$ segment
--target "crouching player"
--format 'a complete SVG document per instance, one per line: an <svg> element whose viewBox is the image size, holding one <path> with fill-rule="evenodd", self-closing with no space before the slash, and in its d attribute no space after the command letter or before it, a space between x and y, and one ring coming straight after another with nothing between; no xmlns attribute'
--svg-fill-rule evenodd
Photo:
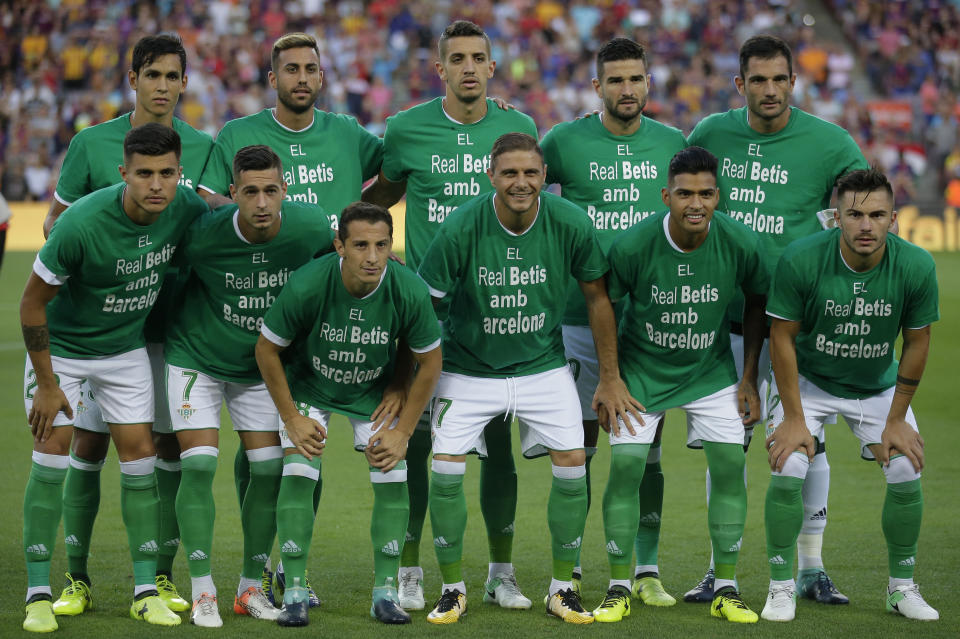
<svg viewBox="0 0 960 639"><path fill-rule="evenodd" d="M925 602L913 580L923 504L920 476L924 461L923 445L910 404L923 372L928 354L931 323L939 319L938 294L934 260L926 251L888 232L896 220L891 184L878 170L857 170L838 180L837 227L794 242L778 262L767 311L771 318L771 353L776 385L767 441L772 476L766 496L765 520L771 580L762 618L774 621L792 621L796 608L792 566L797 539L803 520L802 485L825 423L841 414L861 443L862 456L880 462L887 484L881 526L888 546L889 578L886 609L912 619L937 620L940 614ZM899 365L895 358L895 343L902 328L903 348Z"/></svg>
<svg viewBox="0 0 960 639"><path fill-rule="evenodd" d="M708 523L716 564L716 585L711 615L746 624L756 622L758 616L744 604L735 588L735 571L746 514L747 499L743 478L745 459L743 444L746 410L758 416L757 368L764 320L763 310L769 277L760 257L758 237L749 228L725 215L713 215L719 198L716 179L718 159L700 146L680 150L670 161L667 187L662 189L662 199L670 211L652 216L620 235L609 252L611 298L629 297L619 336L621 372L632 394L646 406L641 420L614 424L610 433L611 455L610 475L603 499L603 516L611 578L607 594L593 615L600 622L617 622L630 613L631 550L640 518L638 492L657 425L668 408L681 408L687 413L688 447L703 447L714 486L708 509ZM744 315L745 368L739 382L730 343L726 308L741 289L746 299Z"/></svg>
<svg viewBox="0 0 960 639"><path fill-rule="evenodd" d="M280 159L269 147L260 145L242 148L233 159L233 183L229 189L235 204L226 205L201 217L189 228L177 261L190 269L190 278L166 340L167 384L171 419L181 447L182 478L176 504L181 534L191 576L193 607L190 621L198 626L221 627L211 567L215 507L212 486L217 464L221 404L225 401L251 467L251 479L240 510L244 542L242 571L234 605L235 613L274 621L279 614L261 590L260 577L275 537L276 511L283 457L277 430L277 412L256 365L254 351L263 315L279 294L291 272L333 246L329 219L315 206L283 200L287 190Z"/></svg>
<svg viewBox="0 0 960 639"><path fill-rule="evenodd" d="M153 380L145 346L144 323L157 298L171 259L188 226L208 207L188 187L179 187L181 140L174 130L155 122L131 129L123 140L122 183L96 191L75 202L58 220L36 259L21 300L20 313L27 356L23 397L34 439L33 463L24 498L24 546L28 576L25 630L40 632L56 631L49 581L50 559L60 519L63 485L69 462L69 451L82 380L87 380L95 393L117 450L121 468L121 513L126 526L134 577L134 601L130 609L130 617L161 625L178 625L180 620L159 597L155 581L160 515L155 468L156 452L150 430L154 419Z"/></svg>
<svg viewBox="0 0 960 639"><path fill-rule="evenodd" d="M392 248L393 220L384 208L359 201L343 209L335 245L338 255L330 255L306 265L294 274L265 316L256 350L257 363L280 415L280 437L285 453L277 511L277 529L286 576L283 610L277 621L285 627L308 624L308 607L305 574L314 521L313 492L320 475L320 459L332 411L347 415L353 427L355 449L366 452L375 497L371 521L375 577L371 615L386 623L410 623L410 616L399 605L396 582L409 512L405 459L407 443L439 377L441 365L440 331L426 285L411 271L388 259ZM281 352L296 341L296 347L284 356L286 369L281 361ZM411 351L418 368L410 383Z"/></svg>

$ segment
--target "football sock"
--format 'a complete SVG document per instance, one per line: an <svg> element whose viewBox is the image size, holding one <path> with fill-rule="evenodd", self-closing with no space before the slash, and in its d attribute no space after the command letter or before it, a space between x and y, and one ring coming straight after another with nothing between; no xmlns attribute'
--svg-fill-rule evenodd
<svg viewBox="0 0 960 639"><path fill-rule="evenodd" d="M829 492L830 468L825 452L817 453L810 464L803 484L802 495L804 511L803 523L798 540L798 571L823 569L822 552L822 537L827 521L827 501Z"/></svg>
<svg viewBox="0 0 960 639"><path fill-rule="evenodd" d="M735 580L735 570L746 517L747 502L746 487L744 481L745 456L742 444L708 442L704 440L703 445L711 475L712 490L708 510L708 522L715 561L715 570L716 578L722 580Z"/></svg>
<svg viewBox="0 0 960 639"><path fill-rule="evenodd" d="M618 580L631 579L632 557L632 548L637 535L640 516L639 503L639 491L646 466L646 459L650 449L650 444L615 444L611 448L610 474L603 497L603 518L607 555L610 566L611 579Z"/></svg>
<svg viewBox="0 0 960 639"><path fill-rule="evenodd" d="M28 586L35 595L46 586L46 594L49 594L50 561L59 525L63 500L63 487L70 458L65 455L51 455L33 451L32 456L32 465L25 491L23 507L23 548L27 566Z"/></svg>
<svg viewBox="0 0 960 639"><path fill-rule="evenodd" d="M181 533L190 576L195 578L210 574L215 515L215 502L212 489L216 469L218 448L210 446L198 446L182 451L181 456L181 476L180 487L176 501L176 512L178 519L182 522Z"/></svg>
<svg viewBox="0 0 960 639"><path fill-rule="evenodd" d="M282 476L276 507L277 535L287 584L292 584L294 578L300 578L302 584L306 572L307 558L311 542L315 515L312 505L317 482L320 476L321 466L321 457L315 456L311 461L299 454L284 456Z"/></svg>
<svg viewBox="0 0 960 639"><path fill-rule="evenodd" d="M243 447L242 442L237 451L234 461L234 479L237 497L239 506L242 507L250 481L250 469L244 446Z"/></svg>
<svg viewBox="0 0 960 639"><path fill-rule="evenodd" d="M463 538L466 527L467 513L463 484L466 463L433 460L431 470L429 508L436 556L444 583L451 584L462 582L461 563L463 544Z"/></svg>
<svg viewBox="0 0 960 639"><path fill-rule="evenodd" d="M548 526L551 535L552 557L552 579L569 582L577 557L577 551L581 544L587 513L586 471L584 466L563 467L552 465L553 480L547 506Z"/></svg>
<svg viewBox="0 0 960 639"><path fill-rule="evenodd" d="M585 465L587 493L587 508L588 514L590 509L592 501L591 466L592 459L596 453L596 447L585 448ZM581 566L581 556L582 544L581 547L577 549L577 554L575 562L575 569Z"/></svg>
<svg viewBox="0 0 960 639"><path fill-rule="evenodd" d="M63 487L63 520L69 571L71 574L86 573L93 527L98 511L100 499L100 475L104 460L94 461L82 459L71 453Z"/></svg>
<svg viewBox="0 0 960 639"><path fill-rule="evenodd" d="M374 496L370 530L374 556L375 581L374 587L384 586L387 578L395 578L398 572L409 514L409 498L406 480L406 463L402 461L391 471L384 473L373 467L369 468Z"/></svg>
<svg viewBox="0 0 960 639"><path fill-rule="evenodd" d="M145 590L155 587L160 510L155 469L156 456L121 463L121 508L122 518L126 528L134 572L135 595L140 594L137 589Z"/></svg>
<svg viewBox="0 0 960 639"><path fill-rule="evenodd" d="M259 579L270 553L276 532L276 509L283 468L283 449L278 445L245 451L249 460L250 480L241 511L241 520L244 537L244 547L242 577L249 579Z"/></svg>
<svg viewBox="0 0 960 639"><path fill-rule="evenodd" d="M637 565L644 565L651 566L658 564L658 547L660 535L664 488L664 477L660 461L661 448L660 443L656 442L651 445L646 461L646 465L639 488L639 523L634 544Z"/></svg>
<svg viewBox="0 0 960 639"><path fill-rule="evenodd" d="M916 479L911 481L887 484L886 494L882 510L882 527L888 550L889 575L894 578L904 579L913 578L923 509L923 497L920 479Z"/></svg>
<svg viewBox="0 0 960 639"><path fill-rule="evenodd" d="M407 481L409 497L409 519L400 564L407 567L420 566L420 542L428 505L429 485L428 460L432 446L431 431L417 428L409 440L406 458L407 470Z"/></svg>
<svg viewBox="0 0 960 639"><path fill-rule="evenodd" d="M794 546L803 521L802 485L804 480L796 477L781 475L773 475L769 483L765 501L764 516L767 545L767 553L770 570L771 579L777 581L792 579L793 571Z"/></svg>
<svg viewBox="0 0 960 639"><path fill-rule="evenodd" d="M180 534L175 506L181 477L181 465L179 460L174 461L158 459L156 463L157 488L160 507L160 528L159 526L157 569L159 573L171 574L174 560L178 550Z"/></svg>
<svg viewBox="0 0 960 639"><path fill-rule="evenodd" d="M484 434L488 456L480 461L480 505L486 528L489 550L489 561L495 563L510 563L512 559L512 551L514 535L514 524L517 501L517 476L512 451L510 424L505 418L499 417L493 420L485 427Z"/></svg>

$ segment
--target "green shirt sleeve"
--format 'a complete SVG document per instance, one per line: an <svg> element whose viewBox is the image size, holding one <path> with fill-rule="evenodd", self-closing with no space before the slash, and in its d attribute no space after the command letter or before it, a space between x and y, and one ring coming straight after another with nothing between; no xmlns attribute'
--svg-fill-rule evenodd
<svg viewBox="0 0 960 639"><path fill-rule="evenodd" d="M219 133L214 143L206 162L198 186L208 191L222 195L229 196L229 186L232 180L232 164L234 152L231 132L228 123Z"/></svg>
<svg viewBox="0 0 960 639"><path fill-rule="evenodd" d="M770 289L766 310L768 315L791 321L802 321L806 292L792 262L792 252L788 251L779 259Z"/></svg>
<svg viewBox="0 0 960 639"><path fill-rule="evenodd" d="M314 270L309 268L311 263L292 274L289 280L268 310L264 316L262 332L272 342L271 334L285 342L282 346L287 346L302 334L306 334L310 328L308 318L314 305L309 291L301 282L307 283L310 277L307 271Z"/></svg>
<svg viewBox="0 0 960 639"><path fill-rule="evenodd" d="M363 179L365 181L377 176L379 173L383 162L384 152L383 140L366 129L357 122L356 125L358 132L358 152L361 164Z"/></svg>
<svg viewBox="0 0 960 639"><path fill-rule="evenodd" d="M55 191L56 198L64 205L69 205L91 192L90 183L90 169L88 153L86 149L85 136L78 133L71 141L64 159L58 179Z"/></svg>
<svg viewBox="0 0 960 639"><path fill-rule="evenodd" d="M635 279L630 271L630 261L623 258L622 241L618 238L611 247L608 258L610 268L607 283L609 296L612 301L616 301L627 296L630 290L630 285Z"/></svg>
<svg viewBox="0 0 960 639"><path fill-rule="evenodd" d="M559 183L563 174L561 159L561 154L555 142L554 128L549 131L543 138L540 145L544 155L544 161L547 167L546 184L552 184Z"/></svg>
<svg viewBox="0 0 960 639"><path fill-rule="evenodd" d="M583 223L576 226L573 244L570 248L572 257L571 266L571 274L576 280L588 282L599 279L609 270L609 266L601 248L596 234L588 222L589 218L584 211L583 216Z"/></svg>
<svg viewBox="0 0 960 639"><path fill-rule="evenodd" d="M411 349L417 352L426 352L439 344L441 336L440 330L427 287L414 276L409 278L411 282L411 293L408 306L408 315L406 333L406 340Z"/></svg>
<svg viewBox="0 0 960 639"><path fill-rule="evenodd" d="M409 168L404 165L403 144L403 132L398 128L397 119L390 118L387 123L382 142L383 154L382 172L386 178L392 182L403 182L409 174Z"/></svg>
<svg viewBox="0 0 960 639"><path fill-rule="evenodd" d="M742 285L742 289L745 294L763 295L768 293L770 286L770 276L761 258L759 236L751 233L745 242L746 246L745 271Z"/></svg>
<svg viewBox="0 0 960 639"><path fill-rule="evenodd" d="M929 269L924 276L916 278L907 278L907 282L910 286L907 295L907 307L903 321L903 327L908 329L921 328L930 324L939 319L938 286L935 265L931 264Z"/></svg>
<svg viewBox="0 0 960 639"><path fill-rule="evenodd" d="M38 252L38 258L47 269L63 280L78 271L82 263L84 251L82 245L83 232L71 223L72 218L65 212L57 221L49 237Z"/></svg>
<svg viewBox="0 0 960 639"><path fill-rule="evenodd" d="M449 224L442 225L429 247L419 269L419 273L422 278L431 289L431 295L435 291L447 294L451 292L460 276L460 251L452 234L448 232L455 225Z"/></svg>

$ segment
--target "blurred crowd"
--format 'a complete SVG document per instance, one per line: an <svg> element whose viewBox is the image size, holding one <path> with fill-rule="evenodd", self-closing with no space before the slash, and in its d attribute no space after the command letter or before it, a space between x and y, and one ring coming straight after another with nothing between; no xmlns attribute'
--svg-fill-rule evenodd
<svg viewBox="0 0 960 639"><path fill-rule="evenodd" d="M883 166L895 181L899 203L916 199L921 176L932 177L940 194L955 180L960 198L957 92L960 86L960 9L949 1L882 2L867 0L831 0L827 3L843 30L843 41L827 38L799 0L600 0L565 2L550 0L399 2L395 0L4 0L0 6L0 190L10 200L49 199L63 153L76 131L132 109L133 99L125 78L133 45L141 36L162 31L179 32L188 51L188 86L178 108L178 116L215 136L222 123L274 104L266 79L272 42L288 31L306 31L319 37L324 78L319 107L352 114L373 132L382 133L386 116L444 91L434 69L437 35L454 19L467 18L481 25L492 38L497 70L489 89L531 115L544 133L554 124L598 108L599 102L591 86L596 48L614 35L626 35L648 46L653 84L647 114L688 133L704 115L744 105L734 88L739 44L757 32L777 33L792 45L798 77L793 104L848 128L870 160ZM870 109L871 100L896 101L906 115L890 122ZM853 80L860 76L873 95L864 95Z"/></svg>

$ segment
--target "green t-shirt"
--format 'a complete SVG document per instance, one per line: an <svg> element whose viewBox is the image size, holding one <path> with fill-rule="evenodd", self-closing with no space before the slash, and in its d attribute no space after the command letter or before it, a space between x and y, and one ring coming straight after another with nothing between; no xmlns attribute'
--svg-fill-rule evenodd
<svg viewBox="0 0 960 639"><path fill-rule="evenodd" d="M679 130L646 117L642 118L640 129L631 135L619 136L610 133L597 116L555 125L544 137L541 144L547 166L547 182L561 185L563 197L586 210L596 230L601 247L606 253L616 238L639 221L662 209L661 188L666 185L669 163L675 153L686 147L685 138ZM587 326L589 322L584 298L575 281L570 281L567 308L563 323L567 325Z"/></svg>
<svg viewBox="0 0 960 639"><path fill-rule="evenodd" d="M474 197L493 190L486 172L489 167L489 154L495 140L505 133L514 132L526 133L536 138L538 134L534 120L519 111L501 109L491 100L487 98L487 113L479 122L463 125L450 118L442 108L443 98L439 97L401 112L387 118L384 140L383 174L394 183L406 180L405 256L406 264L416 271L439 226L455 208Z"/></svg>
<svg viewBox="0 0 960 639"><path fill-rule="evenodd" d="M444 323L444 370L479 377L503 377L533 374L564 366L565 362L560 325L566 300L566 285L571 276L580 281L593 281L602 277L609 269L589 220L582 209L559 197L545 192L540 195L538 214L531 227L519 236L508 231L500 224L493 206L494 194L482 195L461 206L440 228L418 271L436 297L450 298L449 317Z"/></svg>
<svg viewBox="0 0 960 639"><path fill-rule="evenodd" d="M229 197L229 187L232 182L232 165L235 153L248 145L265 144L275 151L281 159L288 188L287 199L321 206L336 229L340 213L347 205L360 199L362 183L379 174L383 153L381 139L364 129L354 117L314 109L314 121L308 128L298 131L288 129L276 120L272 109L268 108L254 114L227 122L218 134L199 184L204 190Z"/></svg>
<svg viewBox="0 0 960 639"><path fill-rule="evenodd" d="M268 242L255 244L249 242L240 234L237 205L225 205L200 217L187 231L176 260L190 269L190 276L183 296L168 328L165 349L166 362L180 367L198 370L218 379L247 384L259 382L261 378L254 356L254 349L266 311L272 305L292 272L332 246L333 232L325 215L319 214L316 206L284 201L281 212L281 225L278 234Z"/></svg>
<svg viewBox="0 0 960 639"><path fill-rule="evenodd" d="M287 377L293 399L321 409L333 411L358 419L369 420L392 377L398 338L403 338L414 352L426 352L440 346L440 332L427 287L414 273L395 262L389 262L377 289L362 299L355 298L347 291L342 280L339 255L331 254L306 264L294 273L264 317L262 332L272 342L289 347L284 353Z"/></svg>
<svg viewBox="0 0 960 639"><path fill-rule="evenodd" d="M892 387L896 380L895 342L902 328L922 328L939 319L938 292L934 260L925 250L891 234L887 236L885 255L879 264L867 272L856 273L847 266L840 253L840 229L830 229L792 243L782 256L773 278L767 312L770 316L801 323L796 346L799 373L828 393L841 398L866 398Z"/></svg>
<svg viewBox="0 0 960 639"><path fill-rule="evenodd" d="M130 119L133 113L126 113L116 118L82 130L72 138L62 165L55 192L56 200L67 206L85 195L122 181L118 168L123 162L123 140L131 128ZM173 118L173 129L181 137L183 175L179 184L195 190L213 144L212 138L206 133L195 129L181 120Z"/></svg>
<svg viewBox="0 0 960 639"><path fill-rule="evenodd" d="M121 183L95 192L73 203L58 219L48 239L39 252L33 269L48 283L62 286L47 308L52 355L81 359L124 353L144 345L144 323L157 298L171 259L186 230L197 217L209 209L204 201L190 188L178 185L175 198L154 223L144 226L134 224L123 211L122 196L125 184Z"/></svg>
<svg viewBox="0 0 960 639"><path fill-rule="evenodd" d="M762 262L759 237L747 227L721 213L714 213L704 244L692 251L684 252L670 239L667 225L669 212L662 212L640 223L617 238L610 250L610 296L615 299L628 296L626 309L619 328L618 344L621 374L633 395L651 412L673 408L707 396L738 381L730 341L726 309L734 295L742 291L752 294L766 294L770 278Z"/></svg>

